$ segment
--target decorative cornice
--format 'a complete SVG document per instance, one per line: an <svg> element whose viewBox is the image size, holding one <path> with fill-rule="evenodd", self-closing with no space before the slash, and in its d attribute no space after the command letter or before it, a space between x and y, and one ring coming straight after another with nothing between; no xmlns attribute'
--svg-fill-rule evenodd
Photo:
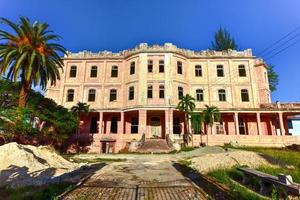
<svg viewBox="0 0 300 200"><path fill-rule="evenodd" d="M230 50L220 51L208 50L194 51L192 50L179 48L171 43L166 43L162 46L158 45L152 45L150 46L146 43L141 43L132 49L126 50L121 51L117 53L114 53L110 51L102 51L95 53L85 50L77 53L67 52L63 59L97 59L97 58L101 59L110 58L117 59L121 59L126 58L139 53L165 53L167 52L176 53L186 57L187 58L230 58L234 57L240 58L247 57L245 58L254 57L251 49L247 49L243 51L239 51L228 49Z"/></svg>

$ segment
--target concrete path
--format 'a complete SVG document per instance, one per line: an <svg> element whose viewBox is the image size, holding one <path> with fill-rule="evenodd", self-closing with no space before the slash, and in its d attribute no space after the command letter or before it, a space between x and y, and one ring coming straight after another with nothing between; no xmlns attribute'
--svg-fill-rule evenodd
<svg viewBox="0 0 300 200"><path fill-rule="evenodd" d="M116 162L110 163L97 172L82 185L63 198L67 200L80 199L107 199L142 200L192 200L207 199L207 194L200 188L183 175L173 167L173 163L181 159L202 155L209 152L212 153L218 153L224 151L220 148L203 148L195 151L176 154L158 154L154 155L144 154L140 155L134 154L96 155L77 155L82 159L104 158L105 159L126 159L126 161Z"/></svg>

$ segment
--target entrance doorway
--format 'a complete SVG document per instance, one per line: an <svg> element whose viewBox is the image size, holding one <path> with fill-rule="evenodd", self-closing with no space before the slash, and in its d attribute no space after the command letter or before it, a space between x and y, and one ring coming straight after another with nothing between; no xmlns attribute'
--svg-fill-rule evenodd
<svg viewBox="0 0 300 200"><path fill-rule="evenodd" d="M241 118L239 118L239 124L238 122L239 126L239 131L240 135L245 135L246 133L245 128L245 124L243 119Z"/></svg>
<svg viewBox="0 0 300 200"><path fill-rule="evenodd" d="M161 122L160 117L151 117L151 137L156 138L160 138L162 137L161 133L162 131L161 126Z"/></svg>
<svg viewBox="0 0 300 200"><path fill-rule="evenodd" d="M102 141L101 144L101 153L114 153L114 146L115 142L110 142Z"/></svg>
<svg viewBox="0 0 300 200"><path fill-rule="evenodd" d="M98 130L96 129L98 128L97 125L97 117L92 117L90 127L90 133L97 133Z"/></svg>

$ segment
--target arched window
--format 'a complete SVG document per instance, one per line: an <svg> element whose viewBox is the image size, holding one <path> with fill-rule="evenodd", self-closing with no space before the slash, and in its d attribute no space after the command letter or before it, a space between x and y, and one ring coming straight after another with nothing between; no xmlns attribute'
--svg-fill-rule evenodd
<svg viewBox="0 0 300 200"><path fill-rule="evenodd" d="M226 101L226 91L223 89L219 89L218 91L219 101L224 102Z"/></svg>
<svg viewBox="0 0 300 200"><path fill-rule="evenodd" d="M195 76L197 77L201 77L202 75L202 66L200 65L196 65L195 68Z"/></svg>
<svg viewBox="0 0 300 200"><path fill-rule="evenodd" d="M129 86L129 91L128 98L129 100L133 100L134 98L134 88L132 85L130 88Z"/></svg>
<svg viewBox="0 0 300 200"><path fill-rule="evenodd" d="M72 102L74 99L74 89L68 89L67 92L67 102Z"/></svg>
<svg viewBox="0 0 300 200"><path fill-rule="evenodd" d="M98 67L96 66L92 66L91 68L90 77L94 78L98 76L97 75Z"/></svg>
<svg viewBox="0 0 300 200"><path fill-rule="evenodd" d="M118 77L118 66L114 65L113 67L112 65L111 73L111 77Z"/></svg>
<svg viewBox="0 0 300 200"><path fill-rule="evenodd" d="M241 98L242 102L249 102L249 97L248 90L246 89L242 89L241 92Z"/></svg>
<svg viewBox="0 0 300 200"><path fill-rule="evenodd" d="M135 74L135 62L134 61L130 63L130 75Z"/></svg>
<svg viewBox="0 0 300 200"><path fill-rule="evenodd" d="M182 99L181 98L183 95L183 88L179 86L178 89L178 99Z"/></svg>
<svg viewBox="0 0 300 200"><path fill-rule="evenodd" d="M203 90L201 89L197 89L196 92L196 101L203 101L204 99L203 94Z"/></svg>
<svg viewBox="0 0 300 200"><path fill-rule="evenodd" d="M94 102L96 98L96 90L94 89L90 89L88 95L88 101L90 102Z"/></svg>
<svg viewBox="0 0 300 200"><path fill-rule="evenodd" d="M111 89L110 92L110 99L111 103L112 101L116 101L117 99L117 90L115 89Z"/></svg>
<svg viewBox="0 0 300 200"><path fill-rule="evenodd" d="M77 66L74 65L70 67L70 72L69 77L71 78L75 78L77 73Z"/></svg>
<svg viewBox="0 0 300 200"><path fill-rule="evenodd" d="M246 77L246 72L245 65L239 65L238 67L239 73L239 77Z"/></svg>
<svg viewBox="0 0 300 200"><path fill-rule="evenodd" d="M182 70L182 62L181 61L177 61L177 72L178 74L182 74L183 73Z"/></svg>
<svg viewBox="0 0 300 200"><path fill-rule="evenodd" d="M224 77L224 72L223 65L217 65L217 76L220 77Z"/></svg>

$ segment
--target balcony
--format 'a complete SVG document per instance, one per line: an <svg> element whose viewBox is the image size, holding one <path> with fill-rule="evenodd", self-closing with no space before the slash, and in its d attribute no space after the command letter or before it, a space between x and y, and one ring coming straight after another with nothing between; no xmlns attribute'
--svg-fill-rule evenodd
<svg viewBox="0 0 300 200"><path fill-rule="evenodd" d="M268 110L292 110L290 111L296 110L300 110L300 102L283 103L278 102L276 103L261 104L260 107L260 108Z"/></svg>

